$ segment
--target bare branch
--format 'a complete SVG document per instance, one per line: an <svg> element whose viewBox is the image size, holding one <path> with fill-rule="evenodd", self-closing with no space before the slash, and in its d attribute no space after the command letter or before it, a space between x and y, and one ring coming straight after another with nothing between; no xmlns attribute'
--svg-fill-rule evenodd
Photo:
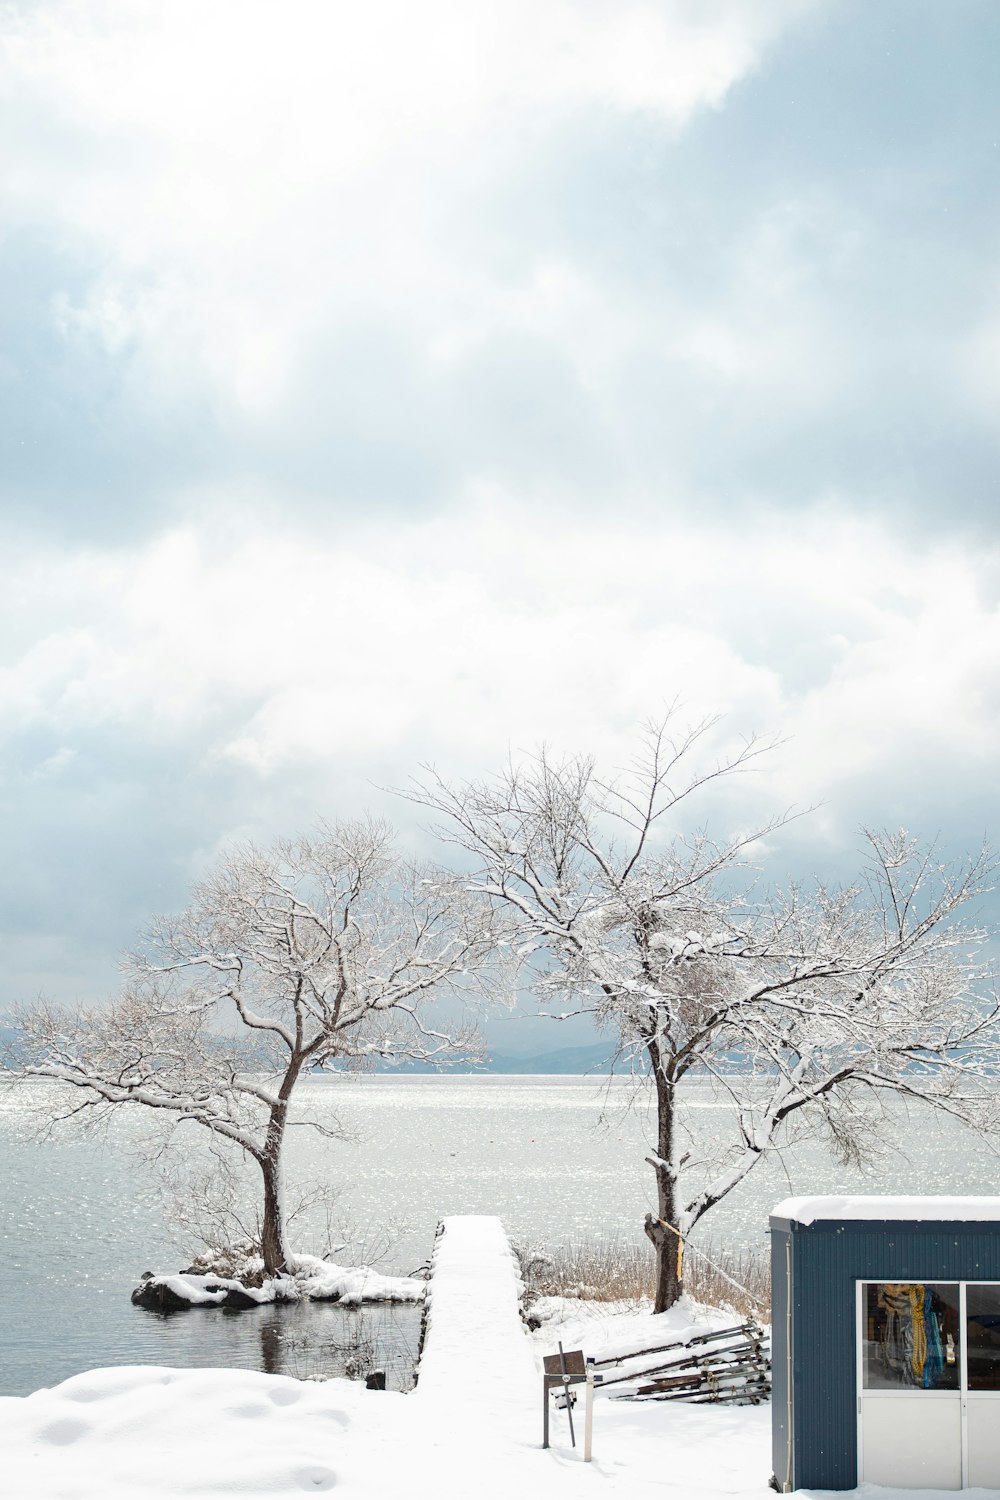
<svg viewBox="0 0 1000 1500"><path fill-rule="evenodd" d="M450 786L432 770L405 794L440 817L442 836L472 859L468 889L508 911L514 924L512 943L545 1014L593 1016L617 1037L619 1056L643 1066L657 1102L657 1139L650 1154L657 1186L657 1210L645 1227L658 1252L660 1309L677 1296L676 1242L794 1130L824 1134L845 1157L872 1148L868 1096L919 1100L991 1136L999 1127L992 1083L1000 1056L1000 1020L987 966L977 956L983 936L966 920L970 905L991 886L997 863L987 848L954 867L942 863L933 844L921 848L907 834L865 833L869 861L856 888L760 893L745 873L748 850L798 815L788 812L720 839L678 824L694 798L751 769L776 741L751 735L731 750L703 760L719 720L676 732L669 716L645 727L633 762L614 777L600 776L588 756L555 760L547 750L489 780ZM734 1137L717 1153L705 1152L696 1180L677 1143L685 1120L680 1080L695 1073L710 1077L734 1110Z"/></svg>
<svg viewBox="0 0 1000 1500"><path fill-rule="evenodd" d="M488 973L502 973L504 911L480 900L450 873L401 860L384 822L366 819L321 826L313 836L280 841L267 850L248 845L229 854L195 889L187 911L153 921L143 946L128 959L126 988L109 1006L68 1013L43 1004L25 1010L19 1021L23 1071L79 1090L85 1099L65 1117L103 1118L108 1111L140 1105L180 1123L193 1123L255 1159L263 1176L262 1251L268 1271L277 1272L291 1263L282 1198L281 1161L292 1097L302 1073L343 1060L469 1057L481 1050L472 1026L435 1021L430 1006L441 995L465 1004L486 994Z"/></svg>

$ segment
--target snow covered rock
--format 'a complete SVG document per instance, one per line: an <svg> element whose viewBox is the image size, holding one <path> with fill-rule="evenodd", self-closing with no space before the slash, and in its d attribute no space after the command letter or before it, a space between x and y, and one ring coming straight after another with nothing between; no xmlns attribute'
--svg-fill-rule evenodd
<svg viewBox="0 0 1000 1500"><path fill-rule="evenodd" d="M276 1296L273 1285L259 1288L249 1287L238 1280L182 1273L175 1275L145 1275L131 1295L132 1304L154 1311L165 1313L186 1310L194 1306L222 1306L241 1310L281 1299Z"/></svg>
<svg viewBox="0 0 1000 1500"><path fill-rule="evenodd" d="M366 1302L420 1302L426 1294L426 1283L418 1278L385 1276L368 1267L343 1268L311 1256L296 1256L292 1275L265 1279L257 1286L238 1279L187 1272L172 1274L146 1274L131 1294L132 1303L148 1310L167 1313L198 1307L226 1307L232 1309L246 1309L268 1303L307 1300L339 1302L345 1306L356 1306Z"/></svg>

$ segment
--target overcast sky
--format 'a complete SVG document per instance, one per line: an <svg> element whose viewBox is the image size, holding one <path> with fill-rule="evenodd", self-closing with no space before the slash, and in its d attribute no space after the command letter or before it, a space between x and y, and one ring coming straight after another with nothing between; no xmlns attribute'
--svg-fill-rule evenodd
<svg viewBox="0 0 1000 1500"><path fill-rule="evenodd" d="M426 761L473 776L540 742L621 760L635 723L673 701L786 739L745 795L754 805L821 804L775 856L800 872L846 869L859 822L904 824L958 848L996 829L1000 564L996 519L1000 400L1000 7L990 0L150 0L16 0L3 6L0 255L0 796L3 806L1 1001L97 996L113 982L115 958L152 911L174 908L220 847L389 803L381 790ZM392 809L414 845L416 812Z"/></svg>

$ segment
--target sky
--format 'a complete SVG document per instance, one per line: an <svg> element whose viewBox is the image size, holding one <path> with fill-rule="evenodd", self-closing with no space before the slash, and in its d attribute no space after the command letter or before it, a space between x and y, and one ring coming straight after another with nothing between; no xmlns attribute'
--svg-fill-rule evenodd
<svg viewBox="0 0 1000 1500"><path fill-rule="evenodd" d="M861 824L906 826L957 851L996 831L994 775L1000 728L1000 556L995 515L1000 419L1000 12L992 0L290 0L9 0L0 11L0 773L0 1008L42 994L71 1003L109 992L118 956L154 912L175 909L222 849L372 809L392 816L408 849L430 848L417 811L388 792L427 762L456 777L479 777L541 744L622 764L639 723L676 702L685 718L724 714L720 736L759 731L783 742L722 817L812 806L768 855L773 875L851 873Z"/></svg>

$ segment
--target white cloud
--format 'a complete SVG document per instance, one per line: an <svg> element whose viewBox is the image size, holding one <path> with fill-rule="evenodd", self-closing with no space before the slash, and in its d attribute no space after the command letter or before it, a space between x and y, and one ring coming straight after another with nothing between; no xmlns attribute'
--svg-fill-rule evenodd
<svg viewBox="0 0 1000 1500"><path fill-rule="evenodd" d="M363 5L290 0L278 9L268 0L137 1L125 9L111 0L64 0L60 5L18 7L8 14L1 81L8 103L8 147L0 176L9 224L25 224L87 247L102 265L81 298L61 300L54 314L66 334L130 356L131 378L150 391L150 404L201 395L236 415L272 413L319 335L368 312L410 329L422 349L456 346L466 323L502 324L516 303L573 306L572 269L535 267L530 245L521 245L512 296L511 268L491 264L488 249L460 230L461 206L524 172L548 138L587 111L638 115L656 131L676 132L700 109L715 107L814 0L460 0L371 0Z"/></svg>
<svg viewBox="0 0 1000 1500"><path fill-rule="evenodd" d="M73 535L145 537L99 548L10 537L0 557L0 783L27 856L54 870L73 847L111 868L127 845L135 857L121 883L138 907L161 900L138 887L234 834L298 825L336 795L350 803L428 759L471 775L542 739L619 760L636 721L674 700L789 739L754 785L762 804L827 802L816 828L836 843L861 811L877 823L910 805L989 808L1000 705L996 687L998 555L857 514L860 506L919 504L924 473L972 492L979 470L959 425L940 451L938 426L995 408L996 288L958 278L986 310L978 333L916 286L943 287L952 252L922 212L927 161L877 136L884 113L860 109L854 136L787 151L787 87L855 55L823 0L268 0L17 0L0 17L1 174L12 337L0 363L23 464L2 494L19 507L35 496ZM766 66L805 18L826 8L835 25ZM725 119L689 128L757 73ZM797 513L784 522L752 501L763 493ZM872 184L892 177L898 197L881 203Z"/></svg>
<svg viewBox="0 0 1000 1500"><path fill-rule="evenodd" d="M849 207L806 187L795 197L764 205L749 225L748 232L729 248L723 284L711 305L677 310L672 353L700 374L710 388L739 390L742 419L751 423L772 415L778 402L785 420L790 412L815 413L840 397L855 374L858 350L852 343L852 331L838 325L838 301L829 294L856 273L865 249L863 226L853 221Z"/></svg>
<svg viewBox="0 0 1000 1500"><path fill-rule="evenodd" d="M519 507L493 494L449 519L355 528L336 537L279 532L232 538L189 527L126 554L70 556L43 572L22 554L19 609L39 622L35 639L22 641L0 677L0 723L11 729L40 724L69 747L80 732L102 724L155 744L195 745L216 764L239 763L279 788L307 768L362 765L373 758L401 779L422 759L474 774L497 764L508 746L530 748L541 740L620 758L637 721L679 696L688 715L728 711L735 727L778 731L790 739L763 777L761 795L783 802L827 799L831 829L839 822L838 795L919 782L922 766L945 758L972 786L990 775L1000 724L995 668L1000 643L994 557L949 545L905 541L880 524L849 521L827 508L789 527L768 518L751 532L690 523L620 521L577 528L570 513Z"/></svg>

